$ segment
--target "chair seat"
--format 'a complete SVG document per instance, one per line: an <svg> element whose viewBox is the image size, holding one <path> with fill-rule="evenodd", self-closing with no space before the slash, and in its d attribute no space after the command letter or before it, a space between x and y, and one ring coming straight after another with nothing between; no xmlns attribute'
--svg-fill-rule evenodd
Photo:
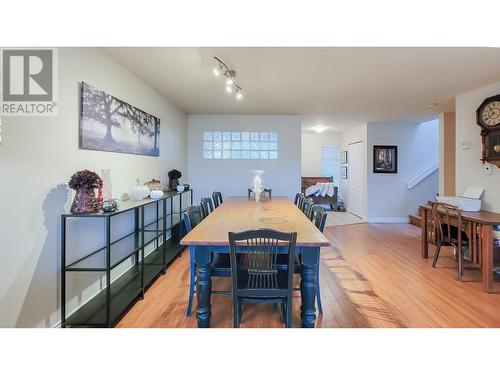
<svg viewBox="0 0 500 375"><path fill-rule="evenodd" d="M452 241L455 241L455 244L458 240L458 228L455 226L450 226L451 236ZM444 237L448 237L448 227L446 224L442 224L443 235ZM467 233L464 231L462 231L462 241L463 243L467 243L468 239Z"/></svg>

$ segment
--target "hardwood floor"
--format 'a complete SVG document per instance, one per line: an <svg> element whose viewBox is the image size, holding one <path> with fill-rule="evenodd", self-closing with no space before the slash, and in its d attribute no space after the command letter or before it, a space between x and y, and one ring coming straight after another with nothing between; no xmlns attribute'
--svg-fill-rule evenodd
<svg viewBox="0 0 500 375"><path fill-rule="evenodd" d="M456 264L452 256L451 249L443 248L436 270L431 267L432 260L420 258L420 228L404 224L354 224L326 228L325 233L332 243L332 248L322 249L321 273L321 289L324 315L317 318L317 327L500 327L500 295L483 293L479 270L466 270L464 283L457 280ZM188 254L186 250L168 269L166 275L158 279L147 292L143 301L139 301L119 323L117 327L196 327L195 313L190 317L186 317L188 285ZM245 306L241 327L282 327L278 313L274 314L271 306ZM212 312L211 327L232 327L230 296L214 295L212 299ZM298 291L294 299L294 327L300 327L300 296ZM228 287L228 281L219 279L213 282L217 288Z"/></svg>

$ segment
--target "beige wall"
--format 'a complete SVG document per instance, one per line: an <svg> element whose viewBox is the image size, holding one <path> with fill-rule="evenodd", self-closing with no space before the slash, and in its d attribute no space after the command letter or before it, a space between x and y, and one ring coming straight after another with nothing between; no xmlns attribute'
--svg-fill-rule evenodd
<svg viewBox="0 0 500 375"><path fill-rule="evenodd" d="M339 133L318 133L302 132L301 137L301 164L302 176L322 176L322 163L321 148L324 146L331 146L340 145L342 135Z"/></svg>
<svg viewBox="0 0 500 375"><path fill-rule="evenodd" d="M483 196L483 209L493 211L500 212L500 169L492 164L492 175L485 175L483 171L483 165L480 160L481 156L481 145L480 128L476 123L476 110L482 102L487 97L500 94L500 81L456 97L456 192L461 195L468 186L480 186L485 188L485 192ZM467 142L469 147L466 150L461 147L462 142Z"/></svg>
<svg viewBox="0 0 500 375"><path fill-rule="evenodd" d="M68 189L66 183L75 171L87 168L100 173L103 168L111 168L113 195L119 197L122 192L128 191L138 177L143 181L163 175L171 168L177 168L183 172L187 171L187 116L153 89L114 61L100 50L93 48L61 48L59 52L59 115L55 117L3 117L3 142L0 146L0 246L2 257L0 264L0 327L51 327L60 321L59 305L60 285L60 215L69 210L73 192ZM84 81L160 118L160 157L153 157L85 150L78 149L79 112L79 81ZM100 281L97 276L80 274L68 281L69 311L96 293ZM102 233L102 222L77 227L88 231L79 231L74 238L79 239L74 245L84 247L87 252L103 239L95 237L95 233ZM127 218L121 218L126 222L116 227L127 231L126 225L134 226Z"/></svg>
<svg viewBox="0 0 500 375"><path fill-rule="evenodd" d="M456 155L455 145L456 145L455 113L441 113L439 117L439 139L440 143L439 152L439 196L452 196L456 195L455 186L455 173L456 165L455 161Z"/></svg>

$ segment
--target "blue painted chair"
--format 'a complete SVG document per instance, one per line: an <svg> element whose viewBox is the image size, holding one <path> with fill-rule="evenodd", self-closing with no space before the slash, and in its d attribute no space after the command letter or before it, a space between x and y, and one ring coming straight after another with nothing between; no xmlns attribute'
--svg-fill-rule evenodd
<svg viewBox="0 0 500 375"><path fill-rule="evenodd" d="M205 198L207 197L203 198L202 198L200 203L202 212L203 218L207 217L210 213L214 210L212 200L209 198Z"/></svg>
<svg viewBox="0 0 500 375"><path fill-rule="evenodd" d="M223 203L223 200L221 192L213 192L212 197L214 205L214 208L216 208L221 204Z"/></svg>
<svg viewBox="0 0 500 375"><path fill-rule="evenodd" d="M314 203L312 198L304 198L302 203L302 207L301 209L304 214L309 218L310 216L310 211Z"/></svg>
<svg viewBox="0 0 500 375"><path fill-rule="evenodd" d="M294 203L297 207L299 205L299 201L301 197L304 197L304 194L302 193L297 193L295 196Z"/></svg>
<svg viewBox="0 0 500 375"><path fill-rule="evenodd" d="M212 271L212 276L219 277L231 277L231 270L229 258L229 254L225 253L216 254L213 254L211 265ZM202 211L200 206L189 206L183 214L183 220L185 228L187 234L202 221L203 216ZM190 316L192 311L192 305L195 292L196 280L195 246L189 246L190 266L190 278L189 295L187 312L187 316ZM222 291L212 290L212 294L219 294L230 295L231 291Z"/></svg>
<svg viewBox="0 0 500 375"><path fill-rule="evenodd" d="M319 230L323 233L327 218L327 214L322 206L315 204L310 208L310 219ZM319 313L323 314L321 299L320 286L320 260L318 263L316 277L316 289L317 293L316 293L318 309Z"/></svg>
<svg viewBox="0 0 500 375"><path fill-rule="evenodd" d="M295 253L297 233L285 233L270 229L256 229L238 233L230 232L229 236L232 279L233 321L233 328L239 328L243 311L243 304L281 304L283 320L287 328L292 328L293 274L293 266L295 259ZM279 254L286 257L287 267L281 269L277 262L278 254L282 248L286 248L286 253Z"/></svg>
<svg viewBox="0 0 500 375"><path fill-rule="evenodd" d="M313 204L309 210L310 214L309 218L320 231L323 232L326 223L327 215L324 208L319 205ZM320 285L320 278L319 274L320 270L320 261L318 264L316 271L316 298L318 310L319 314L323 314L321 298ZM296 261L294 265L294 274L301 274L302 269L301 265L300 254L296 257ZM281 267L285 267L280 255L279 266ZM296 288L295 290L299 291L301 288Z"/></svg>

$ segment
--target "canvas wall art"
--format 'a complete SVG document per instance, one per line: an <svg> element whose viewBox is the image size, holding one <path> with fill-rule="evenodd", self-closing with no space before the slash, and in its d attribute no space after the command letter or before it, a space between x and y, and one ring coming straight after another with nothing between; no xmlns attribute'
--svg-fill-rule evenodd
<svg viewBox="0 0 500 375"><path fill-rule="evenodd" d="M80 148L85 149L154 156L159 156L159 141L160 119L133 106L82 81L81 89L80 132Z"/></svg>
<svg viewBox="0 0 500 375"><path fill-rule="evenodd" d="M397 173L398 164L397 161L397 146L374 146L374 160L373 173Z"/></svg>

